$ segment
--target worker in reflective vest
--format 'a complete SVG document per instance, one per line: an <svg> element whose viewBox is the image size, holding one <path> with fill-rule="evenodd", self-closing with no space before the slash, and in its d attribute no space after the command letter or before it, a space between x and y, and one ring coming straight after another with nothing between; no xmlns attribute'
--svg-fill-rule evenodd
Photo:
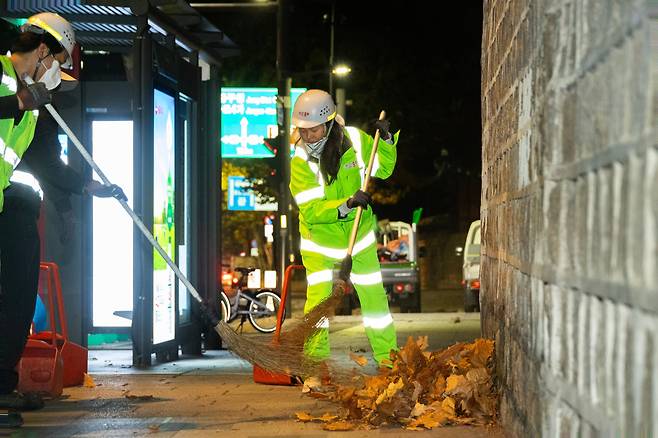
<svg viewBox="0 0 658 438"><path fill-rule="evenodd" d="M370 195L360 190L373 145L373 138L359 129L346 127L341 116L336 114L336 107L331 96L323 90L308 90L299 96L294 106L292 119L298 133L294 157L291 161L290 189L299 209L300 232L301 236L300 249L307 276L307 295L305 314L331 294L334 266L345 257L357 207L364 207L352 256L353 262L350 280L354 286L360 300L363 322L376 361L381 365L389 364L390 350L397 350L396 334L385 291L376 250L375 219L370 204ZM388 120L376 121L381 136L371 176L384 179L392 174L396 162L398 134L390 135ZM305 347L306 354L317 359L327 358L330 353L328 338L328 321L324 320L320 333L307 340Z"/></svg>
<svg viewBox="0 0 658 438"><path fill-rule="evenodd" d="M61 80L60 65L69 66L75 38L71 25L60 16L50 13L41 13L29 18L11 47L11 56L0 56L0 63L2 67L2 83L0 87L0 190L0 209L0 287L0 408L29 410L43 407L43 401L35 395L26 395L15 392L18 376L14 369L23 351L34 311L39 272L39 238L34 215L16 204L10 207L4 200L7 191L16 187L22 187L36 195L39 188L30 174L16 170L34 136L38 113L37 109L51 100L51 91L58 87ZM36 82L32 85L26 84L28 77Z"/></svg>

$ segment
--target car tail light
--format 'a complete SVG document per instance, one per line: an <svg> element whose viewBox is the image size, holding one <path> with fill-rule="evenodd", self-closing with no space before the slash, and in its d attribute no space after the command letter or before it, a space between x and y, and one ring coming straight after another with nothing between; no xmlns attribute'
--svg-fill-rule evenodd
<svg viewBox="0 0 658 438"><path fill-rule="evenodd" d="M394 291L397 293L405 293L405 292L409 293L414 291L414 288L412 284L408 283L396 283L394 286Z"/></svg>
<svg viewBox="0 0 658 438"><path fill-rule="evenodd" d="M237 284L239 280L237 277L233 277L232 279L232 283L235 284Z"/></svg>
<svg viewBox="0 0 658 438"><path fill-rule="evenodd" d="M232 281L233 275L229 273L226 273L222 274L222 281Z"/></svg>
<svg viewBox="0 0 658 438"><path fill-rule="evenodd" d="M471 283L471 288L474 289L480 289L480 281L478 280L473 280Z"/></svg>

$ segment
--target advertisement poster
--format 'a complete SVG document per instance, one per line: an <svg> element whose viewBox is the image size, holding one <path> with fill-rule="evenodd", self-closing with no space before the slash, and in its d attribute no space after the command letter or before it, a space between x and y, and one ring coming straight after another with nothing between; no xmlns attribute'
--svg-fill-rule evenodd
<svg viewBox="0 0 658 438"><path fill-rule="evenodd" d="M263 142L264 138L272 138L278 136L277 111L276 99L277 95L277 88L244 88L224 87L221 91L221 157L226 158L265 158L274 156ZM303 88L291 88L291 112L294 101L307 89Z"/></svg>
<svg viewBox="0 0 658 438"><path fill-rule="evenodd" d="M153 234L160 245L173 260L175 253L174 195L175 191L175 98L156 89L154 95L154 172L153 199L154 203ZM153 284L153 344L157 344L171 340L175 338L175 277L173 272L162 257L154 249Z"/></svg>
<svg viewBox="0 0 658 438"><path fill-rule="evenodd" d="M92 253L93 327L130 327L133 305L133 224L130 218L117 204L113 198L92 197L93 220ZM121 187L128 198L128 205L133 208L133 120L93 120L92 125L92 141L93 159L103 170L107 178ZM94 179L100 180L99 176L94 172Z"/></svg>

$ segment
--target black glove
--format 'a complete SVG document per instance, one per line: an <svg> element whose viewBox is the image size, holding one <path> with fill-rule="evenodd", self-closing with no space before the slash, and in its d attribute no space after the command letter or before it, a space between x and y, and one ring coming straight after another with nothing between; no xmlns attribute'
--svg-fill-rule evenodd
<svg viewBox="0 0 658 438"><path fill-rule="evenodd" d="M128 198L123 191L119 186L115 184L105 185L97 181L93 180L86 185L85 190L88 194L93 196L102 198L113 197L117 199L122 200L127 202Z"/></svg>
<svg viewBox="0 0 658 438"><path fill-rule="evenodd" d="M359 189L353 196L349 198L346 202L347 207L352 208L361 207L366 209L371 202L371 195Z"/></svg>
<svg viewBox="0 0 658 438"><path fill-rule="evenodd" d="M375 129L378 129L380 133L380 138L384 140L388 139L390 135L389 128L390 130L390 121L386 119L381 119L383 120L378 120L374 122Z"/></svg>
<svg viewBox="0 0 658 438"><path fill-rule="evenodd" d="M52 94L43 83L39 82L27 85L19 90L16 94L22 104L22 110L32 110L37 109L51 102L52 98Z"/></svg>

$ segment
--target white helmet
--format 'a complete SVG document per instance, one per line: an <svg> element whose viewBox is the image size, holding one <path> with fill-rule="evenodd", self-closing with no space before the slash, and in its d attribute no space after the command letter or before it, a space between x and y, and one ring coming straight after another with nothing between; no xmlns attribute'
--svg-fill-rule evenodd
<svg viewBox="0 0 658 438"><path fill-rule="evenodd" d="M26 24L24 24L22 30L27 32L40 33L46 32L53 36L67 52L68 56L67 61L60 66L63 68L71 68L72 53L76 42L74 29L69 22L58 14L47 12L43 12L29 17Z"/></svg>
<svg viewBox="0 0 658 438"><path fill-rule="evenodd" d="M294 125L299 128L309 128L314 127L332 120L336 117L336 107L330 94L322 90L312 89L301 94L296 101L293 109L292 120Z"/></svg>

